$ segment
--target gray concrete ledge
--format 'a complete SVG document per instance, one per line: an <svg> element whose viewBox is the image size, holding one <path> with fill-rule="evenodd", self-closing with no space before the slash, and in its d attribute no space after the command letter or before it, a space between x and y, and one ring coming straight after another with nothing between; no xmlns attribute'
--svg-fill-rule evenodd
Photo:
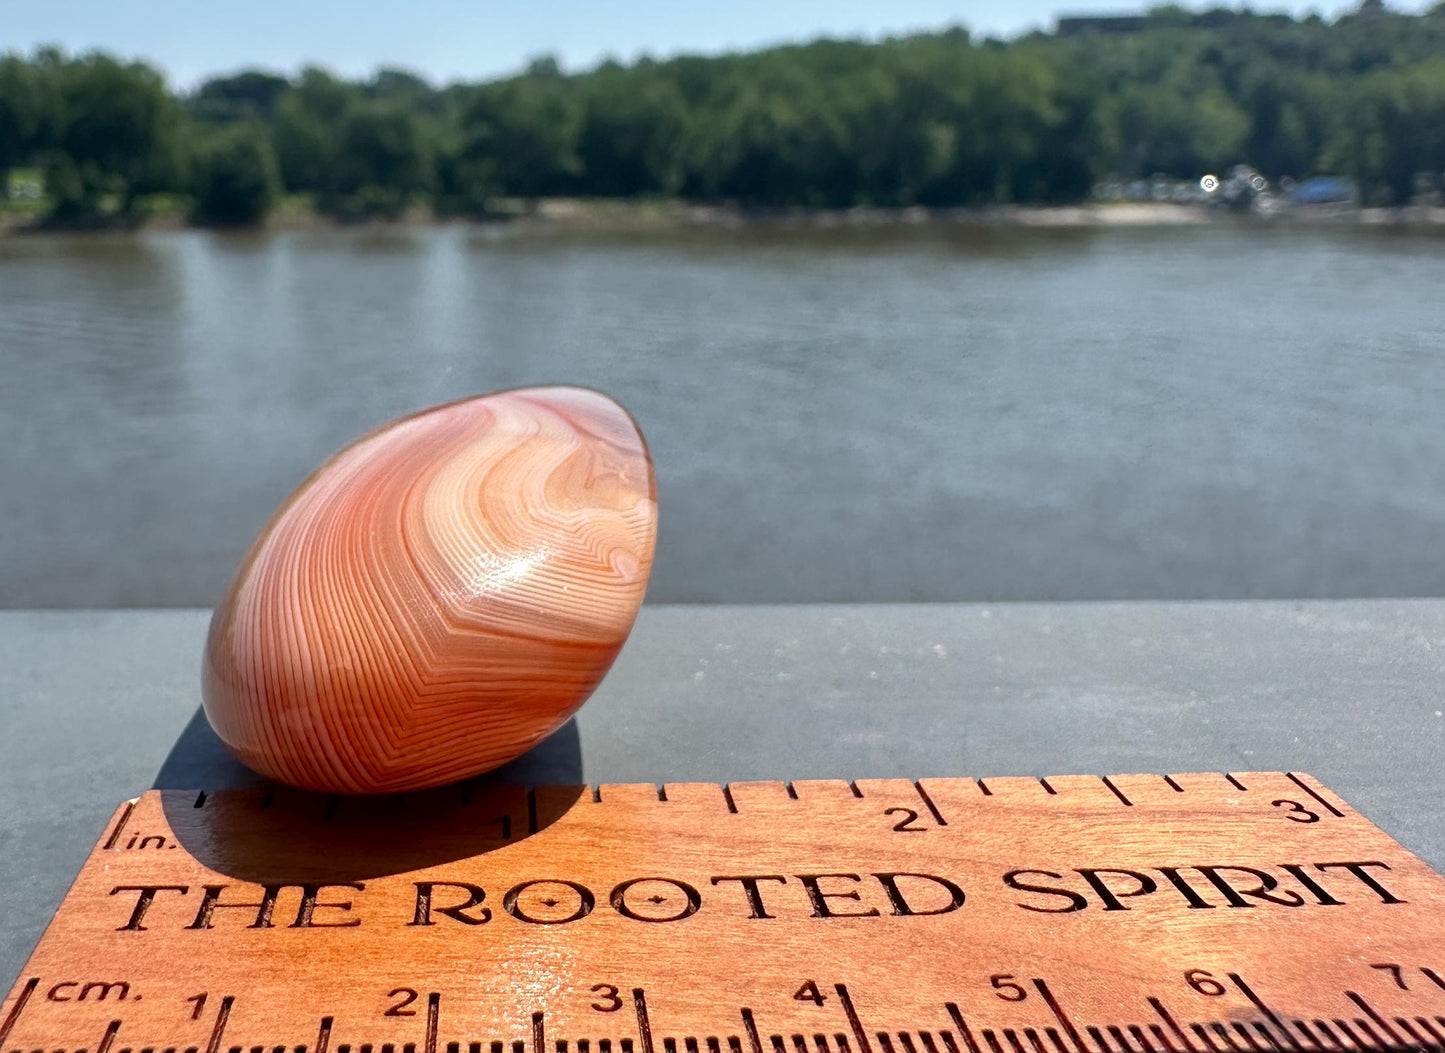
<svg viewBox="0 0 1445 1053"><path fill-rule="evenodd" d="M601 782L1292 769L1311 772L1437 868L1445 868L1445 814L1438 802L1445 759L1445 600L1410 601L714 607L647 607L614 670L568 731L512 772L522 779ZM214 788L247 781L251 776L227 760L197 715L199 657L208 615L202 611L16 612L0 612L0 981L15 976L115 804L157 783Z"/></svg>

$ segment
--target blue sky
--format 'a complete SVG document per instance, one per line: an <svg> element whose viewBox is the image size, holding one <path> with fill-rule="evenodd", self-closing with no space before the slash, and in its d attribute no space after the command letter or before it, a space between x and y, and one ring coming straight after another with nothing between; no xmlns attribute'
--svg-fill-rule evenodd
<svg viewBox="0 0 1445 1053"><path fill-rule="evenodd" d="M109 0L0 0L0 50L27 50L40 43L57 43L73 51L99 47L157 62L183 88L210 74L251 64L286 71L314 61L351 76L366 73L382 63L411 68L435 80L484 78L519 68L530 55L556 53L568 69L584 68L609 55L628 60L644 52L660 56L684 51L709 52L823 35L868 36L961 23L978 32L1009 35L1034 26L1049 27L1058 10L1133 11L1153 3L1122 0L887 0L731 0L709 3L698 0L279 0L246 0L242 3L153 0L124 4ZM1353 3L1259 3L1255 9L1333 14ZM1392 6L1416 11L1427 5L1426 0L1395 0Z"/></svg>

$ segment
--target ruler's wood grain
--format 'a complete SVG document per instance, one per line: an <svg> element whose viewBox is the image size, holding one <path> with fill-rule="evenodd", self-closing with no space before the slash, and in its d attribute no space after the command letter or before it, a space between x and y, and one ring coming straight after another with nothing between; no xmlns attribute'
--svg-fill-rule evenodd
<svg viewBox="0 0 1445 1053"><path fill-rule="evenodd" d="M1419 1048L1445 1053L1445 881L1308 775L1261 773L846 781L445 790L382 800L324 797L278 788L254 792L151 792L119 809L0 1011L0 1053L1065 1053Z"/></svg>

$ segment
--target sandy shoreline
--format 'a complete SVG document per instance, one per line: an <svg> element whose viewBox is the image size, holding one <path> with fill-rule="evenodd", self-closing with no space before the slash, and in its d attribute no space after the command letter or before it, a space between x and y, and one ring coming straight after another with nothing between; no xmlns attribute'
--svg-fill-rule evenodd
<svg viewBox="0 0 1445 1053"><path fill-rule="evenodd" d="M281 210L271 216L261 230L340 229L350 227L406 227L457 224L519 232L664 232L669 230L770 228L819 230L990 226L1068 229L1111 227L1174 227L1226 222L1283 223L1324 223L1335 225L1445 227L1445 206L1412 206L1398 209L1331 206L1288 207L1265 213L1240 213L1195 204L1131 203L931 209L922 207L829 209L783 208L765 209L666 201L619 201L576 199L546 199L535 202L513 202L490 218L438 217L426 209L415 209L398 218L345 223L308 210ZM192 227L182 215L166 214L118 223L90 222L69 226L38 223L32 214L0 213L0 236L55 232L184 230Z"/></svg>

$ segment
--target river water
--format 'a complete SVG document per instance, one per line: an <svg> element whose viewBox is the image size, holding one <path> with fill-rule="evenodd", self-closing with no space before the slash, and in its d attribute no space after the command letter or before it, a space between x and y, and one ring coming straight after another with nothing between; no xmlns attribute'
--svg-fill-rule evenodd
<svg viewBox="0 0 1445 1053"><path fill-rule="evenodd" d="M657 462L663 528L650 598L656 601L866 601L1158 597L1445 595L1445 237L1400 230L1223 224L1181 228L1056 230L958 228L878 232L751 230L622 236L538 235L459 227L224 235L200 232L0 238L0 607L212 604L252 534L311 467L350 438L398 414L472 393L541 382L576 382L613 392L640 420Z"/></svg>

